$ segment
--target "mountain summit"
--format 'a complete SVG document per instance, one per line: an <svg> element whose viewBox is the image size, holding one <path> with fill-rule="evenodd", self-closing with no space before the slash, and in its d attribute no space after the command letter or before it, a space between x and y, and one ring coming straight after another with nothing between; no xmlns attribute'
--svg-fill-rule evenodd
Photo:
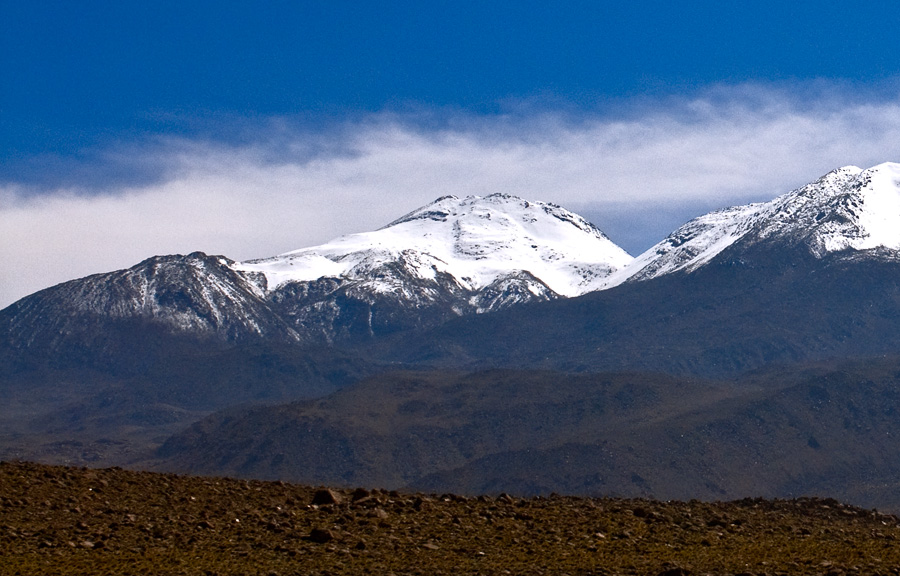
<svg viewBox="0 0 900 576"><path fill-rule="evenodd" d="M627 265L633 259L587 220L554 204L527 201L507 194L494 194L486 197L469 196L465 198L446 196L412 212L376 231L345 236L323 245L294 251L276 257L246 262L238 266L238 270L263 273L273 289L291 282L304 282L330 277L365 283L373 292L386 293L398 289L390 274L372 273L390 264L400 264L406 273L418 280L432 280L441 274L456 282L462 290L477 292L505 279L530 276L534 294L548 290L557 295L569 297L604 288L609 275Z"/></svg>
<svg viewBox="0 0 900 576"><path fill-rule="evenodd" d="M279 256L235 264L234 270L265 282L269 300L276 311L301 333L326 342L356 341L403 330L433 326L460 315L493 311L524 303L574 296L602 288L613 274L633 259L584 218L553 204L527 201L511 195L496 194L485 197L443 197L406 215L376 231L349 235L320 246L297 250Z"/></svg>
<svg viewBox="0 0 900 576"><path fill-rule="evenodd" d="M619 274L615 283L625 280L643 280L678 271L690 272L705 265L724 252L763 244L802 249L816 258L821 258L831 253L849 251L848 255L859 256L859 252L877 251L882 256L896 257L900 246L900 163L884 163L865 170L851 165L832 171L814 182L767 202L729 208L713 212L691 220L659 243L637 257L627 270Z"/></svg>

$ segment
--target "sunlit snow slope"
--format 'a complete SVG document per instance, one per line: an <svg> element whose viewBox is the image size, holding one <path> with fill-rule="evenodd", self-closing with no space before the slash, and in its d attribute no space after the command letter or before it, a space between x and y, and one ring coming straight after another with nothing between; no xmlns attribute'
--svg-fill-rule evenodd
<svg viewBox="0 0 900 576"><path fill-rule="evenodd" d="M649 279L677 271L689 272L706 264L729 247L739 243L743 245L777 240L785 245L804 246L819 259L829 253L845 250L861 251L877 248L900 251L900 163L884 163L866 170L851 166L840 168L807 185L768 202L735 207L713 212L691 220L659 243L639 256L626 268L609 280L611 286L626 280L636 281Z"/></svg>
<svg viewBox="0 0 900 576"><path fill-rule="evenodd" d="M495 194L485 197L444 197L407 215L376 231L345 236L320 246L301 249L271 258L245 262L235 266L239 271L264 273L270 291L291 282L306 282L325 277L352 279L371 277L371 273L388 262L401 261L421 279L434 279L438 273L450 274L465 290L477 291L516 272L528 272L560 296L574 296L605 287L609 275L624 267L632 258L585 219L553 204L526 201L510 195ZM393 283L370 281L373 290L383 292L395 290Z"/></svg>

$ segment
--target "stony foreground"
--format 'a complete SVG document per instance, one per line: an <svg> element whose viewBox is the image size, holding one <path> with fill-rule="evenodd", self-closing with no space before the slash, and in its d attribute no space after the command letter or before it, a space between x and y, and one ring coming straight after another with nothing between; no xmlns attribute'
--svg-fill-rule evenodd
<svg viewBox="0 0 900 576"><path fill-rule="evenodd" d="M541 498L430 496L363 490L329 490L279 483L153 474L115 469L100 470L63 468L26 463L0 463L0 575L86 574L309 575L370 574L673 574L900 574L900 522L898 518L819 499L785 501L745 500L727 503L677 502L557 497Z"/></svg>

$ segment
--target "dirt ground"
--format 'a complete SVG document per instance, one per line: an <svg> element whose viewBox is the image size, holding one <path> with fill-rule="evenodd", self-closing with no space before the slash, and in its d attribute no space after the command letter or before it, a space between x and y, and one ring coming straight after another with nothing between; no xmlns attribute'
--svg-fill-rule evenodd
<svg viewBox="0 0 900 576"><path fill-rule="evenodd" d="M333 490L280 483L168 475L113 469L100 470L0 462L0 575L90 574L215 575L465 575L700 574L900 574L900 522L895 516L849 507L833 500L813 499L778 501L755 499L718 503L552 497L522 499L505 495L473 497L409 494L376 490Z"/></svg>

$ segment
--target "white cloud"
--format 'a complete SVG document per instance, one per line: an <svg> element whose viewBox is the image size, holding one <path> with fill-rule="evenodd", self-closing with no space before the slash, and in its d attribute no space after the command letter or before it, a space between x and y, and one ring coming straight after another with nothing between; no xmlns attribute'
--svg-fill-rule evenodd
<svg viewBox="0 0 900 576"><path fill-rule="evenodd" d="M341 128L339 134L299 132L285 141L284 127L280 128L278 151L271 150L261 136L258 143L239 147L173 140L136 152L169 168L163 181L88 193L69 188L26 194L21 186L9 183L0 191L0 307L38 289L78 276L126 267L154 254L201 250L240 259L266 256L328 240L338 235L375 228L439 196L504 192L553 202L594 215L616 241L616 228L630 235L627 248L646 247L670 231L648 224L647 210L661 213L658 223L672 224L665 213L684 213L684 206L715 207L769 198L803 184L836 167L853 163L864 167L900 158L900 100L855 101L823 92L800 105L787 91L745 86L710 91L703 97L629 108L617 114L521 114L510 117L461 117L438 128L422 128L413 121L392 115L375 116ZM628 215L645 234L640 238ZM603 213L616 215L604 222Z"/></svg>

